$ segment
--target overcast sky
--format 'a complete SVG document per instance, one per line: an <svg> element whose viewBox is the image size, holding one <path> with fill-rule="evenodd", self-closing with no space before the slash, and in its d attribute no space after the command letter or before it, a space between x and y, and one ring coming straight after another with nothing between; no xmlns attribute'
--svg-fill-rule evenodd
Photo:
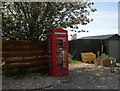
<svg viewBox="0 0 120 91"><path fill-rule="evenodd" d="M106 0L106 1L104 0L105 2L102 2L103 0L96 0L98 2L94 2L94 6L92 6L98 10L94 13L91 13L90 17L94 19L95 20L87 25L80 25L78 30L85 29L83 30L87 30L90 32L84 32L86 33L82 32L84 33L79 33L77 37L80 38L80 37L89 36L101 35L112 34L118 34L118 0ZM70 37L71 32L69 32L69 40L71 39L71 35ZM95 0L91 0L94 1L95 1ZM72 33L73 35L73 32Z"/></svg>

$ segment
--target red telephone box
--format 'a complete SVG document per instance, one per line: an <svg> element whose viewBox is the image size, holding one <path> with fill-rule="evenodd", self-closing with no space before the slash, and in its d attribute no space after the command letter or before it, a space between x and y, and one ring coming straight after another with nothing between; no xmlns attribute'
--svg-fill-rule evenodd
<svg viewBox="0 0 120 91"><path fill-rule="evenodd" d="M53 76L58 76L67 75L68 73L68 38L67 31L63 29L54 29L50 30L50 31L48 35L48 59L47 61L49 73Z"/></svg>

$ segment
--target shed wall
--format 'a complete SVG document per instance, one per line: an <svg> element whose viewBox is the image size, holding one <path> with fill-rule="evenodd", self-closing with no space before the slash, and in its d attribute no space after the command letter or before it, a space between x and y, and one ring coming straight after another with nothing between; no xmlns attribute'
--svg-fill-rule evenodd
<svg viewBox="0 0 120 91"><path fill-rule="evenodd" d="M118 53L118 40L109 40L109 56L112 57L116 58L118 61L118 56L119 58Z"/></svg>
<svg viewBox="0 0 120 91"><path fill-rule="evenodd" d="M100 51L101 53L101 41L99 40L94 40L82 39L78 39L80 40L75 40L69 41L69 53L72 54L74 59L81 60L81 53L88 52L92 52L96 54L97 54L97 51Z"/></svg>

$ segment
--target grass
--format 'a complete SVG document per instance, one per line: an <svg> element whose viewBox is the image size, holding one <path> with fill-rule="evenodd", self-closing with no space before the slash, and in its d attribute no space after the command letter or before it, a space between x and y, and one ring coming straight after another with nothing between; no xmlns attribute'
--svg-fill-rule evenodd
<svg viewBox="0 0 120 91"><path fill-rule="evenodd" d="M116 63L116 66L120 67L120 63Z"/></svg>
<svg viewBox="0 0 120 91"><path fill-rule="evenodd" d="M120 63L116 63L117 68L116 69L119 73L120 71Z"/></svg>
<svg viewBox="0 0 120 91"><path fill-rule="evenodd" d="M68 62L70 64L78 64L82 62L80 61L71 59L74 57L70 54L69 53Z"/></svg>
<svg viewBox="0 0 120 91"><path fill-rule="evenodd" d="M76 64L81 63L81 61L75 60L69 60L69 64Z"/></svg>

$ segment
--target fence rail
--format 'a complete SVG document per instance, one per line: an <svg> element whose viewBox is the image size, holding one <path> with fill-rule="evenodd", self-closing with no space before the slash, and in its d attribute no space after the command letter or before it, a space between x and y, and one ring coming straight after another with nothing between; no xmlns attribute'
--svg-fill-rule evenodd
<svg viewBox="0 0 120 91"><path fill-rule="evenodd" d="M39 70L45 68L46 68L47 55L47 51L46 49L47 45L45 41L39 41L35 42L27 41L23 41L11 40L9 41L2 41L2 50L0 51L0 55L2 55L2 61L6 62L4 63L6 64L2 66L4 72L5 71L10 70L14 70L19 68L23 68L23 67L27 69L25 70L30 69Z"/></svg>

